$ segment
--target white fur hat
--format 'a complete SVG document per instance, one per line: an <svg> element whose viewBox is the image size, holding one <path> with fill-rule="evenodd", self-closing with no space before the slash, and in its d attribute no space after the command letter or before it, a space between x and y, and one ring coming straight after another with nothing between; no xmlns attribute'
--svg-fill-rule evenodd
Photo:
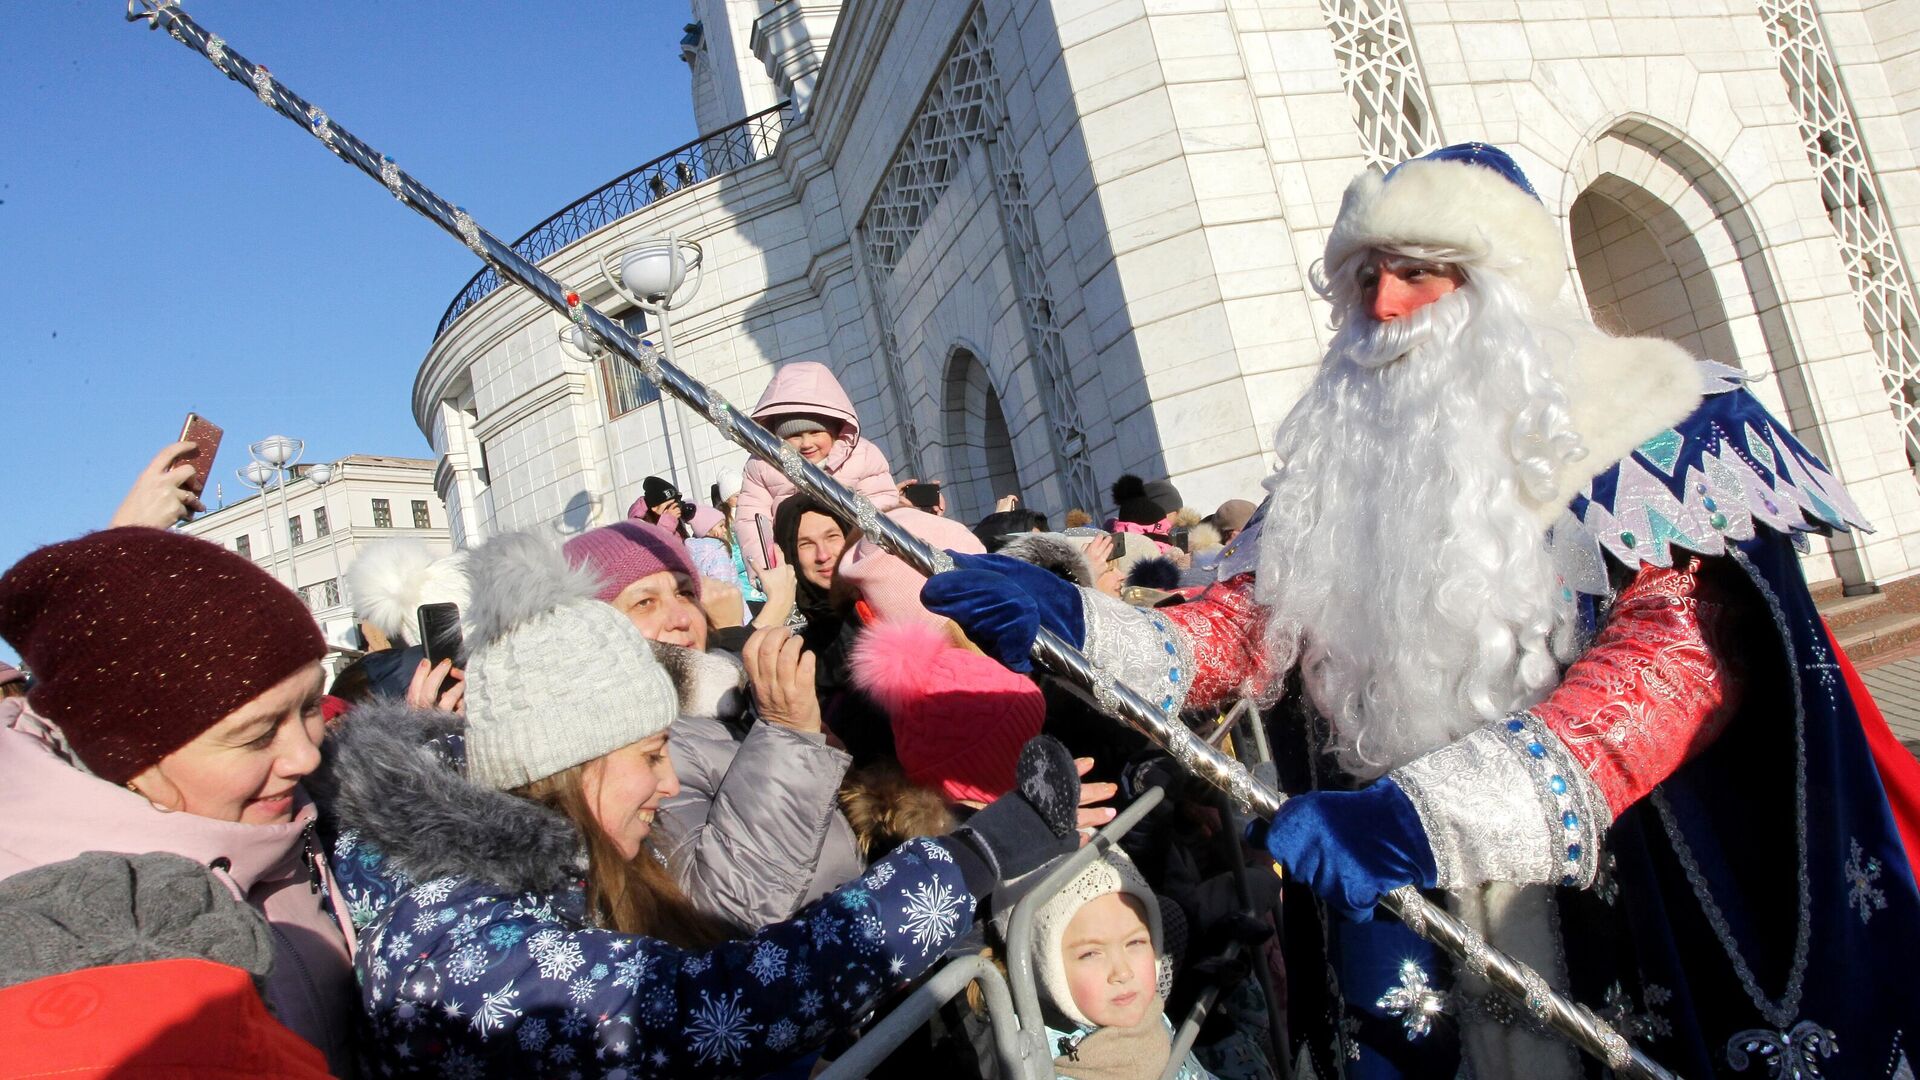
<svg viewBox="0 0 1920 1080"><path fill-rule="evenodd" d="M466 670L467 774L473 783L504 791L550 776L665 731L678 715L678 698L669 675L656 659L651 644L620 610L593 597L600 584L590 568L571 569L557 545L547 536L524 532L501 535L471 551L470 656Z"/></svg>
<svg viewBox="0 0 1920 1080"><path fill-rule="evenodd" d="M1384 176L1368 170L1349 184L1324 252L1324 272L1334 274L1352 255L1371 248L1394 250L1417 246L1452 248L1464 254L1459 261L1469 269L1482 267L1500 271L1534 303L1551 303L1567 279L1566 251L1559 227L1510 157L1492 146L1470 142L1400 164Z"/></svg>
<svg viewBox="0 0 1920 1080"><path fill-rule="evenodd" d="M1142 904L1156 958L1156 992L1164 996L1170 984L1171 968L1164 944L1162 919L1157 898L1127 855L1117 847L1107 850L1045 903L1033 921L1034 960L1041 991L1063 1015L1082 1027L1096 1027L1073 1001L1062 954L1063 935L1075 914L1089 902L1108 893L1124 893L1137 899Z"/></svg>
<svg viewBox="0 0 1920 1080"><path fill-rule="evenodd" d="M437 557L421 540L397 537L370 545L357 556L344 575L358 620L371 624L398 645L418 645L417 608L423 604L454 603L461 607L463 636L472 632L466 613L469 596L465 550Z"/></svg>

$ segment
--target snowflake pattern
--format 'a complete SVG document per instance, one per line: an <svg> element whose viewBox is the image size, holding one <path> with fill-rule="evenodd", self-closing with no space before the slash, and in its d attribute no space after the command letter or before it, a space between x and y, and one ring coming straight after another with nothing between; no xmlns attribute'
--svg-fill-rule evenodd
<svg viewBox="0 0 1920 1080"><path fill-rule="evenodd" d="M880 888L890 881L894 872L892 867L885 862L873 868L863 883L868 890L875 890Z"/></svg>
<svg viewBox="0 0 1920 1080"><path fill-rule="evenodd" d="M755 948L753 958L747 969L763 986L768 985L785 975L787 951L771 941L762 941Z"/></svg>
<svg viewBox="0 0 1920 1080"><path fill-rule="evenodd" d="M550 1038L547 1022L540 1018L532 1018L523 1022L517 1030L517 1041L522 1050L537 1053L545 1048Z"/></svg>
<svg viewBox="0 0 1920 1080"><path fill-rule="evenodd" d="M730 996L716 1001L703 989L700 993L702 1005L695 1009L687 1034L690 1044L699 1057L699 1063L722 1062L739 1065L741 1052L746 1049L749 1035L761 1029L761 1025L748 1023L750 1012L739 1004L743 992L737 990Z"/></svg>
<svg viewBox="0 0 1920 1080"><path fill-rule="evenodd" d="M522 1010L514 1007L513 1003L520 993L514 989L513 981L509 982L499 990L483 992L480 1004L470 1021L470 1027L476 1032L485 1034L506 1029L509 1020L522 1016Z"/></svg>
<svg viewBox="0 0 1920 1080"><path fill-rule="evenodd" d="M899 890L906 901L905 921L900 928L904 932L912 932L914 944L920 946L923 956L936 945L943 945L952 938L960 916L963 901L972 899L964 893L957 893L941 881L923 881L917 882L913 891Z"/></svg>
<svg viewBox="0 0 1920 1080"><path fill-rule="evenodd" d="M340 895L367 896L372 914L355 967L370 1017L370 1074L611 1076L670 1075L692 1070L756 1075L785 1065L870 1008L879 994L921 974L962 929L974 906L956 866L932 854L938 844L914 841L867 872L890 886L879 892L858 881L816 902L794 919L763 928L750 938L695 952L590 927L584 911L584 889L576 884L548 894L514 893L480 881L441 877L409 891L395 888L382 856L362 838L334 871L343 874Z"/></svg>
<svg viewBox="0 0 1920 1080"><path fill-rule="evenodd" d="M527 950L538 966L542 979L565 981L586 962L578 941L559 929L545 929L536 933L528 940Z"/></svg>
<svg viewBox="0 0 1920 1080"><path fill-rule="evenodd" d="M637 990L642 982L649 978L651 970L656 958L650 953L639 952L633 954L618 962L614 968L614 985L624 989Z"/></svg>
<svg viewBox="0 0 1920 1080"><path fill-rule="evenodd" d="M1647 1005L1645 1012L1636 1012L1631 996L1617 980L1609 988L1605 995L1603 1005L1598 1011L1599 1015L1613 1026L1616 1031L1631 1042L1649 1041L1664 1036L1672 1036L1672 1023L1656 1010L1672 1001L1672 991L1656 984L1645 984L1642 995Z"/></svg>
<svg viewBox="0 0 1920 1080"><path fill-rule="evenodd" d="M1883 866L1877 857L1867 856L1857 838L1851 838L1849 858L1842 869L1848 884L1848 904L1859 916L1863 924L1869 923L1874 913L1887 907L1885 892L1874 883L1882 876Z"/></svg>
<svg viewBox="0 0 1920 1080"><path fill-rule="evenodd" d="M487 957L484 949L476 944L468 944L456 949L447 967L447 976L457 984L465 985L475 983L487 967Z"/></svg>

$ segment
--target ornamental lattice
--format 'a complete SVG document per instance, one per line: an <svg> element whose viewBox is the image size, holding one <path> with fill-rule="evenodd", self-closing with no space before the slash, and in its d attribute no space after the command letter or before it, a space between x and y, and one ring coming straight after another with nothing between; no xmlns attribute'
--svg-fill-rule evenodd
<svg viewBox="0 0 1920 1080"><path fill-rule="evenodd" d="M1400 0L1320 0L1331 33L1342 81L1348 91L1369 167L1384 170L1439 146L1439 132L1432 103L1416 58Z"/></svg>
<svg viewBox="0 0 1920 1080"><path fill-rule="evenodd" d="M979 145L988 156L1007 255L1019 298L1063 495L1068 504L1091 509L1100 505L1084 422L1070 374L1067 351L1057 317L1057 305L1037 257L1039 244L1026 182L1009 144L984 11L974 6L935 83L909 125L907 135L861 220L865 266L881 325L880 341L901 431L916 475L921 475L918 436L906 392L906 378L887 301L887 289L896 268L935 205L960 174L967 151Z"/></svg>
<svg viewBox="0 0 1920 1080"><path fill-rule="evenodd" d="M1903 428L1909 463L1920 463L1920 311L1908 271L1883 211L1882 195L1822 31L1818 14L1811 0L1760 0L1759 7L1791 101L1799 113L1799 125L1809 159L1819 178L1822 202L1837 237L1850 284L1861 308L1866 329L1873 344L1892 410Z"/></svg>

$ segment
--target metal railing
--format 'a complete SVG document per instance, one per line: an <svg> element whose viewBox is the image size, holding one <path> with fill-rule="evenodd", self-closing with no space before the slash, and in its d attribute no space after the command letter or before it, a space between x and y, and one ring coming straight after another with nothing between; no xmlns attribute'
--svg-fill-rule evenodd
<svg viewBox="0 0 1920 1080"><path fill-rule="evenodd" d="M790 102L784 102L729 126L704 135L610 181L552 215L511 243L514 251L535 263L603 226L683 190L771 156L789 122ZM439 321L434 334L436 340L465 311L506 283L490 263L473 276L455 297Z"/></svg>

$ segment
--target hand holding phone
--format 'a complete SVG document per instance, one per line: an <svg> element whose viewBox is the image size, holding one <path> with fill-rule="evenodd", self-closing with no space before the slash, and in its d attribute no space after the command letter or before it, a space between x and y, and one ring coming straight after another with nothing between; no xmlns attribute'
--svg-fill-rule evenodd
<svg viewBox="0 0 1920 1080"><path fill-rule="evenodd" d="M194 464L185 457L199 452L198 447L190 441L177 441L162 448L140 473L110 519L108 527L139 526L166 529L204 508L193 485L199 475ZM210 451L204 459L210 463L212 459Z"/></svg>
<svg viewBox="0 0 1920 1080"><path fill-rule="evenodd" d="M460 609L456 603L432 603L418 606L417 615L420 637L428 662L436 664L443 660L451 660L456 667L463 663L463 638L460 623Z"/></svg>
<svg viewBox="0 0 1920 1080"><path fill-rule="evenodd" d="M773 521L761 515L754 518L755 531L758 538L764 566L771 567L780 565L780 551L774 537Z"/></svg>
<svg viewBox="0 0 1920 1080"><path fill-rule="evenodd" d="M196 413L190 411L185 417L179 441L193 443L195 448L178 458L176 464L184 463L193 465L193 476L190 489L195 495L203 494L211 474L212 467L224 434L223 429Z"/></svg>

